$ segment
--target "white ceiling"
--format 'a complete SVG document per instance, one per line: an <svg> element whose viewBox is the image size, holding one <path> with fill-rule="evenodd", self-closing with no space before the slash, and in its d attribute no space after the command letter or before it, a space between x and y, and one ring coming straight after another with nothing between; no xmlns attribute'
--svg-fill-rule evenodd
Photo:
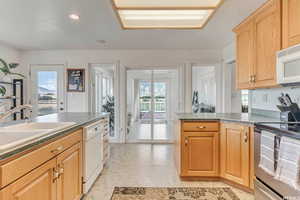
<svg viewBox="0 0 300 200"><path fill-rule="evenodd" d="M201 30L122 30L111 5L111 0L1 0L0 25L0 41L22 50L57 49L101 49L105 48L112 49L220 49L235 39L231 29L267 0L225 0L224 4L218 9L216 13L205 28ZM67 16L72 13L76 13L80 15L80 22L71 21ZM106 40L107 44L101 44L96 40Z"/></svg>

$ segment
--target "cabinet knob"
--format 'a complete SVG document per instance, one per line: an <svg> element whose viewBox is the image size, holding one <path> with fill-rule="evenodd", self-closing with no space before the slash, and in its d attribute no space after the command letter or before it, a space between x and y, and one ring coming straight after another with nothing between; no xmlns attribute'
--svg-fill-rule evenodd
<svg viewBox="0 0 300 200"><path fill-rule="evenodd" d="M185 146L189 145L188 144L188 139L189 138L185 137Z"/></svg>
<svg viewBox="0 0 300 200"><path fill-rule="evenodd" d="M56 153L62 150L63 150L64 147L62 146L58 146L60 147L55 148L57 149L51 150L51 153Z"/></svg>

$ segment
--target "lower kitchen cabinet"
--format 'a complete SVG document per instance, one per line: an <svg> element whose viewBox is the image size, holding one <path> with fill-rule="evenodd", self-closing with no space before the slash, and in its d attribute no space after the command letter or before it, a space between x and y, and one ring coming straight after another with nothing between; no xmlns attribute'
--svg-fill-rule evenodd
<svg viewBox="0 0 300 200"><path fill-rule="evenodd" d="M7 187L0 191L0 199L3 200L55 200L57 192L56 191L55 173L56 163L56 159L52 159L23 177Z"/></svg>
<svg viewBox="0 0 300 200"><path fill-rule="evenodd" d="M82 171L81 166L82 160L81 147L81 143L78 143L58 156L57 159L57 170L59 174L59 175L57 179L57 188L58 200L78 200L81 198L82 190Z"/></svg>
<svg viewBox="0 0 300 200"><path fill-rule="evenodd" d="M182 155L182 176L195 176L214 177L218 176L219 172L219 136L218 132L183 132Z"/></svg>
<svg viewBox="0 0 300 200"><path fill-rule="evenodd" d="M0 167L2 173L5 172L7 176L0 176L0 183L2 183L0 193L0 200L79 200L82 196L82 130L80 129L64 137L44 146L7 163L1 166ZM31 169L29 172L23 173L24 169ZM21 174L15 178L14 174ZM42 162L42 164L36 164ZM13 177L8 179L7 177Z"/></svg>
<svg viewBox="0 0 300 200"><path fill-rule="evenodd" d="M244 126L239 124L227 123L222 123L221 128L220 151L220 161L221 177L249 188L250 180L250 126Z"/></svg>

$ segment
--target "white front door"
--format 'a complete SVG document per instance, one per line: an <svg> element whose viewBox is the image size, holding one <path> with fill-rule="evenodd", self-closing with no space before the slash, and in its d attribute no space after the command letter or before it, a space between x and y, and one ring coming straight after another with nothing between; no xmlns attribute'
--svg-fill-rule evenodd
<svg viewBox="0 0 300 200"><path fill-rule="evenodd" d="M30 102L33 106L33 116L39 116L56 113L60 112L64 112L66 107L65 103L64 72L64 65L53 65L49 66L49 65L44 66L40 65L38 66L31 66L31 95Z"/></svg>

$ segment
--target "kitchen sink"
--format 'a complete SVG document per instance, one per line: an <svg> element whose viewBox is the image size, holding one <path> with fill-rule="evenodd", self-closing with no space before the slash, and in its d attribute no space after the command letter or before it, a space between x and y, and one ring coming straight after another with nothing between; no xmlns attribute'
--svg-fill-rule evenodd
<svg viewBox="0 0 300 200"><path fill-rule="evenodd" d="M25 123L13 125L8 126L0 128L0 133L2 129L3 130L12 130L16 131L33 130L45 130L43 129L54 131L63 129L74 125L76 123L72 122L28 122L30 123Z"/></svg>
<svg viewBox="0 0 300 200"><path fill-rule="evenodd" d="M72 126L76 124L77 123L71 122L57 122L59 123L53 122L28 122L24 123L2 127L0 127L0 134L1 138L0 145L0 152L16 147L20 145L24 145L31 141L41 138L46 137L58 131L63 130Z"/></svg>

